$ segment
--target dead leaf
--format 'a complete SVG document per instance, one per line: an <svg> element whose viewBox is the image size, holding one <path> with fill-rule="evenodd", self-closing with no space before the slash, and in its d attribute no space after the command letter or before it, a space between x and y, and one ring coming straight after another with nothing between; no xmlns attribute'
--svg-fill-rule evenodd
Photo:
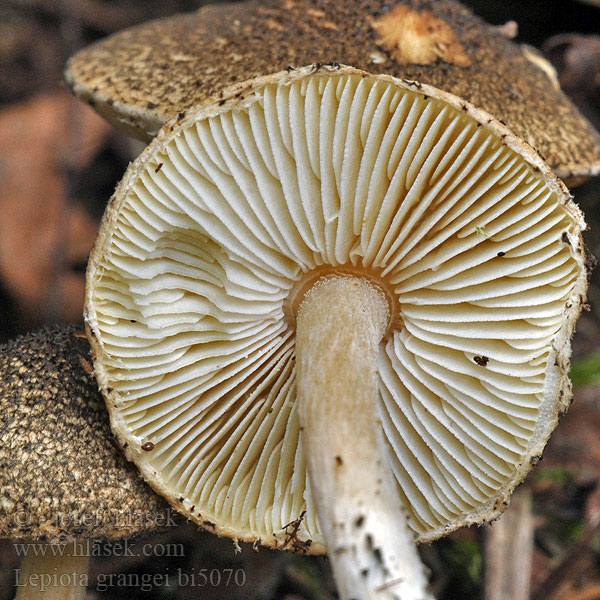
<svg viewBox="0 0 600 600"><path fill-rule="evenodd" d="M77 169L88 163L110 131L110 126L94 113L63 91L42 95L25 103L11 106L0 113L0 276L6 289L17 304L22 319L30 326L42 324L49 313L57 319L68 320L80 319L84 286L82 271L74 272L73 265L84 265L96 235L97 223L83 208L69 202L67 169Z"/></svg>

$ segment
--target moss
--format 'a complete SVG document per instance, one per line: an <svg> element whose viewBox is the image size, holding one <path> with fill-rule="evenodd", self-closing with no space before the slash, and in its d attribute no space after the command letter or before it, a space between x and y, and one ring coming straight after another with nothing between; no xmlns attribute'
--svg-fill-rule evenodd
<svg viewBox="0 0 600 600"><path fill-rule="evenodd" d="M591 385L600 385L600 353L595 353L573 362L569 374L574 386Z"/></svg>
<svg viewBox="0 0 600 600"><path fill-rule="evenodd" d="M445 598L468 598L472 600L483 598L483 557L481 545L477 539L446 539L438 542L440 557L444 564L444 572L448 582L446 588Z"/></svg>
<svg viewBox="0 0 600 600"><path fill-rule="evenodd" d="M534 473L535 480L538 482L543 481L550 481L557 484L561 487L565 487L572 484L576 475L575 470L558 466L560 467L554 467L538 468Z"/></svg>

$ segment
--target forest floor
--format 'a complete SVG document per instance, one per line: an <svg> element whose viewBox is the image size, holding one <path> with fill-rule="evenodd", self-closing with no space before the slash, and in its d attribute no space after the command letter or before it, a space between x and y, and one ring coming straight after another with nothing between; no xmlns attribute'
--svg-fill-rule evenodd
<svg viewBox="0 0 600 600"><path fill-rule="evenodd" d="M81 322L85 264L106 202L128 164L142 149L68 94L61 78L65 62L76 49L120 29L148 19L197 8L201 4L192 0L118 0L3 0L0 11L0 343L24 332L57 322ZM533 527L532 598L550 600L600 600L600 278L598 270L592 276L588 302L590 310L583 314L573 343L575 402L552 438L541 462L518 492L533 504L520 527ZM336 597L327 559L246 547L235 555L232 542L202 532L182 519L179 525L151 539L153 544L183 548L182 555L146 558L101 557L93 560L89 598L122 598L125 586L130 600L171 598L196 599L332 600ZM517 40L543 49L555 64L564 88L600 129L600 37L591 36L600 29L600 6L571 0L561 2L473 0L469 3L477 13L498 26L514 18L520 27ZM431 571L433 591L440 600L485 599L486 543L490 527L464 529L420 550ZM590 224L585 240L590 252L600 257L600 182L597 178L571 191ZM0 544L0 600L12 598L13 571L18 561L9 542ZM244 571L244 586L237 581L206 586L191 577L203 569L220 574L227 568ZM173 585L152 587L149 591L128 583L142 576L169 572ZM131 579L109 579L109 574L125 576ZM187 574L187 581L176 580L179 573Z"/></svg>

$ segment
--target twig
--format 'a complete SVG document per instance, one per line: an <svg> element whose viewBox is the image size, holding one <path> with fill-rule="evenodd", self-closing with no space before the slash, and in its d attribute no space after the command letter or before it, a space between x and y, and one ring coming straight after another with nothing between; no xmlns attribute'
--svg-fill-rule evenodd
<svg viewBox="0 0 600 600"><path fill-rule="evenodd" d="M485 575L485 600L529 600L531 570L533 551L533 520L531 512L531 494L528 488L522 488L514 494L510 507L486 532L485 553L486 562Z"/></svg>

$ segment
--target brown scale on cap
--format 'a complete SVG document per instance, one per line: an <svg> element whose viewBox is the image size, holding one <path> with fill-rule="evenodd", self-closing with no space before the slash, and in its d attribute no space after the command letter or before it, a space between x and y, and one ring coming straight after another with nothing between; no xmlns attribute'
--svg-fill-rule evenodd
<svg viewBox="0 0 600 600"><path fill-rule="evenodd" d="M104 403L92 376L83 365L89 358L88 340L78 335L76 327L62 327L24 336L3 346L0 350L0 516L0 536L36 539L49 543L70 542L76 538L117 539L150 532L168 524L168 507L142 480L111 441L111 433Z"/></svg>
<svg viewBox="0 0 600 600"><path fill-rule="evenodd" d="M375 42L386 50L394 61L402 65L416 64L427 65L440 61L456 65L460 67L468 67L472 65L472 61L466 53L453 28L442 19L436 17L429 11L416 11L405 5L398 5L389 12L372 20L371 24L376 34Z"/></svg>
<svg viewBox="0 0 600 600"><path fill-rule="evenodd" d="M194 13L155 21L121 32L78 53L69 63L65 78L75 93L96 108L103 116L139 137L149 139L165 121L182 110L203 101L227 85L295 66L335 62L353 66L376 74L383 73L427 83L457 95L491 113L542 154L560 177L571 179L600 172L600 136L555 85L548 73L532 60L526 50L452 0L399 2L394 0L378 0L334 2L323 0L250 1L238 4L210 5ZM401 26L409 33L398 35Z"/></svg>

